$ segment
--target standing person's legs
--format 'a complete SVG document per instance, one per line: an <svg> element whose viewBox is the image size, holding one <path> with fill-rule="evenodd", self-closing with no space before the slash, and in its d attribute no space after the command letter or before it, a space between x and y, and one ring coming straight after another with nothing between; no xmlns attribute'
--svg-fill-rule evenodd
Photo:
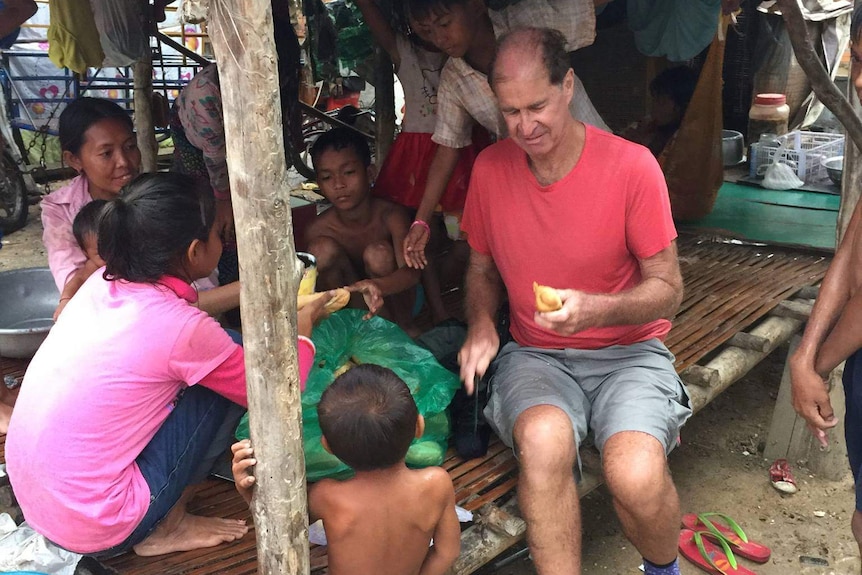
<svg viewBox="0 0 862 575"><path fill-rule="evenodd" d="M845 439L850 467L854 477L856 492L856 505L851 521L851 529L862 556L862 380L862 366L859 362L861 351L857 351L846 360L843 375L846 409L844 420L845 432Z"/></svg>
<svg viewBox="0 0 862 575"><path fill-rule="evenodd" d="M186 504L192 492L188 488L204 479L217 459L224 456L233 438L233 431L244 409L203 386L196 385L187 388L177 399L171 413L153 438L135 461L150 489L150 503L148 511L136 529L123 543L95 556L105 558L120 554L133 548L140 555L157 555L212 546L242 537L249 530L244 521L195 516L187 513Z"/></svg>
<svg viewBox="0 0 862 575"><path fill-rule="evenodd" d="M676 561L680 517L679 500L667 466L666 456L676 444L680 428L690 415L688 395L673 366L673 357L659 341L653 340L628 346L617 346L597 351L589 362L578 360L577 365L591 376L585 379L584 388L592 403L591 429L595 432L595 442L601 452L606 483L625 534L651 566L668 566Z"/></svg>
<svg viewBox="0 0 862 575"><path fill-rule="evenodd" d="M501 351L493 365L492 394L484 415L504 442L514 446L520 469L518 491L519 505L527 524L527 539L537 571L543 575L576 575L580 573L581 545L581 527L579 499L575 483L574 468L578 461L578 445L586 433L590 407L579 387L557 358L562 352L521 347L510 342Z"/></svg>

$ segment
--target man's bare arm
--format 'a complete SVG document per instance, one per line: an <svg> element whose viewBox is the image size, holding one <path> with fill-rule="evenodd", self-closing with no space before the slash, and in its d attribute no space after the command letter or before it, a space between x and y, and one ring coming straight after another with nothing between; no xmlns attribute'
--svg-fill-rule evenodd
<svg viewBox="0 0 862 575"><path fill-rule="evenodd" d="M535 320L538 325L567 335L579 332L589 328L619 325L644 324L663 318L671 318L676 312L682 300L683 285L677 257L676 241L669 246L651 257L639 260L642 280L636 287L613 294L595 294L569 289L558 289L563 305L562 309L552 312L536 313Z"/></svg>
<svg viewBox="0 0 862 575"><path fill-rule="evenodd" d="M499 350L499 338L496 328L496 314L502 300L503 283L493 258L471 249L470 259L466 275L466 288L465 307L468 325L467 337L459 353L460 373L467 395L473 394L474 377L482 377Z"/></svg>

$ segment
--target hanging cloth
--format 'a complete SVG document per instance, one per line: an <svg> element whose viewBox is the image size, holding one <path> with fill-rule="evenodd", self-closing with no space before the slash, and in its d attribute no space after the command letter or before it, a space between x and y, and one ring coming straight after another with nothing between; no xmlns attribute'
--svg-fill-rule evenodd
<svg viewBox="0 0 862 575"><path fill-rule="evenodd" d="M693 95L677 133L660 154L658 160L666 179L674 219L683 220L697 219L705 216L711 212L719 189L723 182L722 139L722 75L725 41L729 17L720 17L719 28L710 48Z"/></svg>
<svg viewBox="0 0 862 575"><path fill-rule="evenodd" d="M719 9L721 0L628 0L627 15L630 28L634 33L637 48L642 54L650 56L666 56L669 61L679 62L690 60L708 46L715 32L715 16Z"/></svg>
<svg viewBox="0 0 862 575"><path fill-rule="evenodd" d="M58 68L68 68L74 72L85 73L88 67L101 68L104 57L92 10L88 1L76 0L49 0L50 22L47 35L49 43L48 57Z"/></svg>

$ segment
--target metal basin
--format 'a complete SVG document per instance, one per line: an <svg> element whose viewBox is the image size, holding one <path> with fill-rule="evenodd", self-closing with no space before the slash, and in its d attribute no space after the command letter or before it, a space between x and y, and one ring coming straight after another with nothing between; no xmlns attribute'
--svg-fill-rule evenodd
<svg viewBox="0 0 862 575"><path fill-rule="evenodd" d="M723 163L724 167L730 167L735 166L742 162L744 158L744 146L743 137L740 132L731 130L722 130L722 147Z"/></svg>
<svg viewBox="0 0 862 575"><path fill-rule="evenodd" d="M52 317L59 301L59 294L49 268L27 268L0 272L0 356L12 358L29 358L33 356L53 325Z"/></svg>
<svg viewBox="0 0 862 575"><path fill-rule="evenodd" d="M826 170L829 177L836 186L840 187L843 173L843 156L837 156L822 160L822 165Z"/></svg>

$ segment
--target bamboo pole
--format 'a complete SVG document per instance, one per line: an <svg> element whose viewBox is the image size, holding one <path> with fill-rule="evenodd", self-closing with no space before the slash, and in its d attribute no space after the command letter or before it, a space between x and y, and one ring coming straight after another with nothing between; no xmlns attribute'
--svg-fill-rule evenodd
<svg viewBox="0 0 862 575"><path fill-rule="evenodd" d="M296 295L301 272L295 253L287 180L271 5L257 0L209 0L209 31L219 68L228 164L238 245L242 287L241 298L250 420L250 433L258 463L254 472L257 479L252 507L257 536L259 572L265 575L304 574L309 572L306 490L296 340Z"/></svg>
<svg viewBox="0 0 862 575"><path fill-rule="evenodd" d="M157 153L158 147L156 142L152 116L153 74L152 58L148 55L147 59L135 63L133 68L134 96L134 123L136 131L138 147L141 153L141 167L143 172L155 172L157 168Z"/></svg>
<svg viewBox="0 0 862 575"><path fill-rule="evenodd" d="M835 116L845 128L848 140L845 144L845 149L849 148L851 143L858 149L862 149L862 123L851 105L834 84L813 47L798 0L776 0L787 28L789 37L796 59L807 76L817 97ZM836 232L836 246L839 244L859 197L859 188L857 184L862 180L856 173L855 165L858 152L853 151L848 154L850 162L845 162L845 174L852 173L846 179L851 185L843 184L839 220Z"/></svg>

